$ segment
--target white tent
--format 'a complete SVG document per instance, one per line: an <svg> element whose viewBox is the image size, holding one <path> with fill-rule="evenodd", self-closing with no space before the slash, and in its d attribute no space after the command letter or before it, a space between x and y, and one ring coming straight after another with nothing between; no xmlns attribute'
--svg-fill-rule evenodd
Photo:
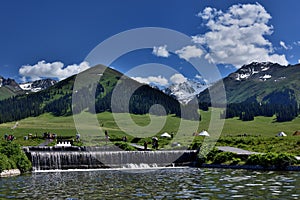
<svg viewBox="0 0 300 200"><path fill-rule="evenodd" d="M166 137L171 138L171 135L166 132L162 134L161 137Z"/></svg>
<svg viewBox="0 0 300 200"><path fill-rule="evenodd" d="M202 136L210 137L208 136L210 136L208 132L205 130L204 130L197 135Z"/></svg>
<svg viewBox="0 0 300 200"><path fill-rule="evenodd" d="M275 136L282 137L286 137L287 136L284 132L280 132Z"/></svg>

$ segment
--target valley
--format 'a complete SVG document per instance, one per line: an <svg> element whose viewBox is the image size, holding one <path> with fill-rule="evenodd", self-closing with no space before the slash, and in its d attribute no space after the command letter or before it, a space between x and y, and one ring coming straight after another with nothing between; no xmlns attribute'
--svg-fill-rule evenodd
<svg viewBox="0 0 300 200"><path fill-rule="evenodd" d="M254 121L245 122L236 118L230 119L226 119L224 127L217 144L223 146L225 145L238 147L259 152L286 152L299 154L300 136L293 136L293 133L299 128L300 117L290 122L274 122L274 117L256 117ZM16 138L15 142L25 146L39 145L44 142L43 135L44 132L56 133L59 136L67 137L75 139L76 131L75 125L72 116L62 117L56 117L50 114L44 114L37 117L31 117L19 121L17 128L11 129L15 124L14 122L0 124L0 135L2 141L5 133L14 135ZM160 132L137 140L135 136L129 133L124 133L117 125L111 113L107 112L97 114L97 118L102 130L107 130L112 142L122 141L122 137L126 136L129 142L136 142L142 145L144 141L151 142L151 138L155 136L159 138L159 148L174 148L170 145L175 142L180 143L182 148L187 148L198 142L202 143L204 138L200 136L193 136L193 132L187 132L181 137L177 137L173 140L166 138L161 138L160 135L165 132L171 133L175 133L181 120L173 115L168 115L166 123ZM89 131L90 127L84 127L87 131L81 134L82 141L79 145L87 145L98 146L105 145L105 140L104 133L100 133L92 136ZM210 121L210 112L201 111L202 120L197 131L208 130L208 126ZM131 118L140 126L146 126L150 121L149 115L133 115L132 113ZM28 136L28 134L37 134L38 138L24 140L24 136ZM280 131L284 131L288 137L275 137Z"/></svg>

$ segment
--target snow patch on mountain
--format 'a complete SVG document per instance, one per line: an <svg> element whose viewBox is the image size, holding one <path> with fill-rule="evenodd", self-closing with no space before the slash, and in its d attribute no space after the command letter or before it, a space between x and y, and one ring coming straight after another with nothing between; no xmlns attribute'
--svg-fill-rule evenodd
<svg viewBox="0 0 300 200"><path fill-rule="evenodd" d="M195 98L197 94L198 94L207 88L207 84L206 86L205 82L199 82L194 80L190 80L188 79L184 82L178 83L174 83L172 84L168 87L163 90L163 92L177 99L180 103L185 104L186 104L194 98Z"/></svg>
<svg viewBox="0 0 300 200"><path fill-rule="evenodd" d="M38 92L42 90L46 89L51 86L57 83L57 81L50 79L42 79L44 80L39 80L31 82L23 83L19 84L21 88L25 91L30 92Z"/></svg>
<svg viewBox="0 0 300 200"><path fill-rule="evenodd" d="M266 81L268 78L269 80L272 76L268 74L266 74L263 76L258 77L261 79L259 80Z"/></svg>
<svg viewBox="0 0 300 200"><path fill-rule="evenodd" d="M273 69L275 68L279 66L279 65L275 63L266 62L260 63L256 62L250 63L252 64L242 66L238 71L229 76L237 81L243 81L253 77L258 79L262 81L264 81L268 80L272 78L271 71L275 70ZM268 73L265 72L269 71L268 72Z"/></svg>

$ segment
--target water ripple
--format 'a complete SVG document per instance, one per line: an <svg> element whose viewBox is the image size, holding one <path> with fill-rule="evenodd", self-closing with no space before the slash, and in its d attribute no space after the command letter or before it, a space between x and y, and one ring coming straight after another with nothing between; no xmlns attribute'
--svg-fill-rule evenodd
<svg viewBox="0 0 300 200"><path fill-rule="evenodd" d="M263 199L296 199L300 198L298 190L300 183L298 172L272 172L220 169L175 168L171 169L149 170L138 170L134 173L130 172L114 170L92 171L81 171L36 173L24 175L17 177L0 178L0 199L62 199L66 200L97 199L236 199L245 197Z"/></svg>

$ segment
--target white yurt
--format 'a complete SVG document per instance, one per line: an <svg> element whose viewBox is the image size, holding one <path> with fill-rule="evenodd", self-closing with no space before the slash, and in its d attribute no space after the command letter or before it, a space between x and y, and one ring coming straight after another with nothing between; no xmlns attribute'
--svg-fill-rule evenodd
<svg viewBox="0 0 300 200"><path fill-rule="evenodd" d="M275 136L280 137L286 137L287 135L285 133L281 131L282 132L280 132Z"/></svg>
<svg viewBox="0 0 300 200"><path fill-rule="evenodd" d="M210 136L208 132L205 130L201 131L198 135L200 136L204 136L209 137Z"/></svg>
<svg viewBox="0 0 300 200"><path fill-rule="evenodd" d="M171 138L171 135L166 132L162 134L161 137L164 137Z"/></svg>

